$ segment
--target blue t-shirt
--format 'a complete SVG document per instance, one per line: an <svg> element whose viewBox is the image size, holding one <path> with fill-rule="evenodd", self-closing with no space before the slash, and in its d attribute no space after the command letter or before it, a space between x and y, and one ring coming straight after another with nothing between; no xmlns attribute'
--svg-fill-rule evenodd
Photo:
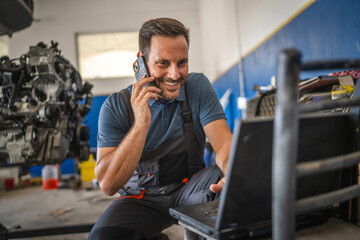
<svg viewBox="0 0 360 240"><path fill-rule="evenodd" d="M191 111L194 124L194 131L202 146L205 142L205 134L203 130L204 126L213 121L226 118L223 109L213 88L208 79L202 73L190 73L186 81L188 100ZM184 86L182 86L179 96L175 99L164 103L150 99L149 104L152 116L150 127L147 136L144 149L147 150L153 149L183 134L183 127L181 113L181 102L185 100ZM119 93L113 93L107 99L102 106L99 114L98 133L97 139L98 147L117 147L120 143L130 128L126 108L121 98ZM127 88L131 94L132 84Z"/></svg>

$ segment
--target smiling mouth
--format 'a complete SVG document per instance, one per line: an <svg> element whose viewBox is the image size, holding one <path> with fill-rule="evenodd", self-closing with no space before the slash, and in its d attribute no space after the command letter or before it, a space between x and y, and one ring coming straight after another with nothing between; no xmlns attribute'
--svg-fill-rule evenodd
<svg viewBox="0 0 360 240"><path fill-rule="evenodd" d="M180 78L176 80L169 78L163 78L159 79L159 82L161 82L168 86L173 87L171 86L176 86L180 83L181 83L183 79L181 76Z"/></svg>
<svg viewBox="0 0 360 240"><path fill-rule="evenodd" d="M180 89L180 87L184 81L184 79L185 78L181 77L176 80L169 78L161 77L163 78L158 78L156 82L159 89L160 87L162 91L163 92L159 93L159 97L166 100L177 99L175 98L179 95Z"/></svg>
<svg viewBox="0 0 360 240"><path fill-rule="evenodd" d="M163 81L164 84L171 86L176 86L178 83L178 81Z"/></svg>

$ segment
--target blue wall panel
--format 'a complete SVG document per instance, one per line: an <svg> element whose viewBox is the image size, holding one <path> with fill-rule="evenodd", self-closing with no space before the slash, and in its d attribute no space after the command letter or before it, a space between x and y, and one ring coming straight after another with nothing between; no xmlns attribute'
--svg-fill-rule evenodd
<svg viewBox="0 0 360 240"><path fill-rule="evenodd" d="M237 111L237 104L236 100L240 95L240 85L238 75L239 77L239 66L237 63L236 65L226 72L223 76L213 83L213 86L219 98L221 98L225 93L228 89L231 89L231 93L228 106L226 107L225 112L225 113L227 117L227 122L229 126L229 127L232 131L234 124L234 119L241 117L241 112Z"/></svg>
<svg viewBox="0 0 360 240"><path fill-rule="evenodd" d="M88 126L90 129L90 141L89 139L90 146L91 148L95 148L97 145L97 140L98 124L98 120L100 109L102 105L107 98L109 96L94 96L93 99L90 112L86 116L84 124L88 125Z"/></svg>
<svg viewBox="0 0 360 240"><path fill-rule="evenodd" d="M286 48L296 48L302 52L302 60L307 61L360 58L360 1L356 0L318 0L311 5L253 51L242 59L243 63L245 87L245 94L248 99L253 97L257 94L252 90L252 85L260 85L265 86L270 84L270 80L272 76L276 76L277 68L277 61L280 51ZM229 88L233 89L233 102L239 95L239 93L238 75L232 73L238 71L238 66L236 65L214 82L214 86L220 97L224 90ZM236 109L236 102L231 105L235 106L232 110L232 116L237 117L241 116L240 111ZM300 78L304 78L319 75L315 72L301 73ZM227 121L233 122L233 119Z"/></svg>

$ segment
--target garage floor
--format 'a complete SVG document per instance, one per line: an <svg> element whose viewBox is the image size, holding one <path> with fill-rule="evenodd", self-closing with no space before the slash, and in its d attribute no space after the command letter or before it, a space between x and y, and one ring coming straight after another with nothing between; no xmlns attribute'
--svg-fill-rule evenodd
<svg viewBox="0 0 360 240"><path fill-rule="evenodd" d="M39 185L7 191L0 190L0 223L9 229L14 228L20 225L22 229L30 229L81 224L94 223L96 220L116 196L112 197L108 197L98 189L89 191L84 189L80 190L64 189L50 190L46 191ZM310 229L305 229L296 233L296 239L308 240L309 239L327 239L325 240L345 239L350 240L355 239L359 239L360 233L360 228L353 224L336 219L330 219L326 224L320 225ZM43 240L47 239L52 240L82 240L87 239L88 233L81 233L79 234L71 234L41 237L27 238L22 239ZM178 225L174 225L164 231L168 235L171 240L182 240L184 235L183 227Z"/></svg>
<svg viewBox="0 0 360 240"><path fill-rule="evenodd" d="M89 191L85 190L60 189L54 190L43 190L41 185L18 189L8 191L0 190L0 223L8 229L10 229L20 225L22 229L28 229L41 228L79 224L94 223L106 208L116 196L109 197L103 193L98 189ZM34 240L84 240L88 238L88 233L81 233L77 234L71 234L51 236L28 238ZM182 226L174 225L163 232L168 235L171 240L182 240L184 235Z"/></svg>

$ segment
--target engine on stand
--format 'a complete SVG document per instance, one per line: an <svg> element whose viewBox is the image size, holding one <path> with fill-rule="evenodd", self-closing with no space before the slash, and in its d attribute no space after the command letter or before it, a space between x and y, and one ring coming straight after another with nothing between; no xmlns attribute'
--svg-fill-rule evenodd
<svg viewBox="0 0 360 240"><path fill-rule="evenodd" d="M68 60L61 56L61 52L58 48L58 44L52 41L50 47L41 42L34 46L30 46L29 52L16 59L10 59L6 56L0 57L0 165L42 165L60 163L67 158L81 161L89 159L90 150L89 143L90 132L88 127L82 123L90 110L92 99L91 89L92 85L87 82L83 82L79 73Z"/></svg>

